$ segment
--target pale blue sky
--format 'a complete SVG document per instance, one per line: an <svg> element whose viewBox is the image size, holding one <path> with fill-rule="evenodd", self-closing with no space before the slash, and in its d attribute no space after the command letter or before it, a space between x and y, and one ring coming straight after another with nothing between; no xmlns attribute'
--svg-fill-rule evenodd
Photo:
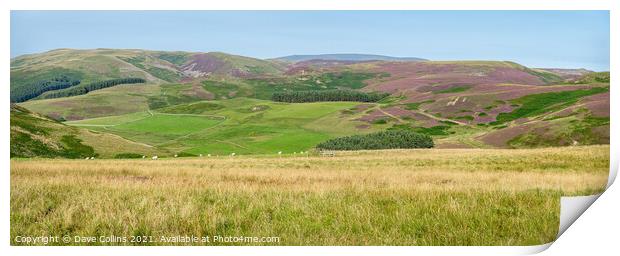
<svg viewBox="0 0 620 256"><path fill-rule="evenodd" d="M295 54L348 53L379 54L404 57L418 57L436 60L510 60L532 67L586 68L599 71L609 69L609 11L270 11L266 12L254 11L11 11L11 57L59 48L133 48L157 50L218 51L260 58L269 58Z"/></svg>

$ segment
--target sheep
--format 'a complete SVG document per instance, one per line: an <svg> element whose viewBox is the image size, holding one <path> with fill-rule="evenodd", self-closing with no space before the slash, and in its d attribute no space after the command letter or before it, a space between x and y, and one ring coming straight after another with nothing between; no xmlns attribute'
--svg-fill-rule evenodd
<svg viewBox="0 0 620 256"><path fill-rule="evenodd" d="M231 157L232 155L233 157L237 154L235 153L231 153Z"/></svg>
<svg viewBox="0 0 620 256"><path fill-rule="evenodd" d="M90 157L90 160L94 160L96 158L94 157Z"/></svg>
<svg viewBox="0 0 620 256"><path fill-rule="evenodd" d="M91 158L87 157L86 156L85 160L89 160Z"/></svg>
<svg viewBox="0 0 620 256"><path fill-rule="evenodd" d="M203 154L199 154L199 157L203 157Z"/></svg>
<svg viewBox="0 0 620 256"><path fill-rule="evenodd" d="M211 154L207 154L207 157L211 157Z"/></svg>
<svg viewBox="0 0 620 256"><path fill-rule="evenodd" d="M157 157L156 155L152 157L152 160L157 160L158 159L158 155Z"/></svg>
<svg viewBox="0 0 620 256"><path fill-rule="evenodd" d="M176 154L173 156L176 158L179 156Z"/></svg>
<svg viewBox="0 0 620 256"><path fill-rule="evenodd" d="M142 155L142 159L145 159L147 157L144 155Z"/></svg>
<svg viewBox="0 0 620 256"><path fill-rule="evenodd" d="M280 151L279 150L278 155L281 155L282 153L282 151Z"/></svg>

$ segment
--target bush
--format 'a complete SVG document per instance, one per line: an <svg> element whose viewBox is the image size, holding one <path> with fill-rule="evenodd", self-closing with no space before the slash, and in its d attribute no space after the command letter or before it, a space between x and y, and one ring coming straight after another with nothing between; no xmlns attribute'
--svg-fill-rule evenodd
<svg viewBox="0 0 620 256"><path fill-rule="evenodd" d="M372 121L372 124L387 124L388 122L388 120L384 118L380 118L382 119L379 119Z"/></svg>
<svg viewBox="0 0 620 256"><path fill-rule="evenodd" d="M119 159L123 159L138 158L142 158L143 155L142 154L132 153L119 153L114 156L114 158Z"/></svg>
<svg viewBox="0 0 620 256"><path fill-rule="evenodd" d="M387 149L412 148L432 148L434 143L431 137L427 135L421 134L406 130L390 130L363 135L356 135L331 139L317 145L316 148L330 150L344 150Z"/></svg>
<svg viewBox="0 0 620 256"><path fill-rule="evenodd" d="M181 152L177 154L177 157L196 157L197 155L190 153L185 152Z"/></svg>

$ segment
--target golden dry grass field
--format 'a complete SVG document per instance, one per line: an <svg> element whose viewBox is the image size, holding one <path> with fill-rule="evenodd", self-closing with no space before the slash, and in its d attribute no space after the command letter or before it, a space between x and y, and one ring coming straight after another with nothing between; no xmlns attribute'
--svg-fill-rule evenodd
<svg viewBox="0 0 620 256"><path fill-rule="evenodd" d="M574 147L531 149L441 149L338 152L335 157L303 156L250 156L170 159L106 160L11 159L11 244L17 245L15 238L19 236L145 236L152 240L146 243L131 242L107 243L101 241L69 244L95 245L100 244L129 245L184 245L188 243L165 241L162 237L185 236L225 236L279 237L278 243L228 242L189 243L194 245L530 245L547 243L555 240L559 223L560 197L567 195L588 195L602 192L607 182L609 167L609 146Z"/></svg>

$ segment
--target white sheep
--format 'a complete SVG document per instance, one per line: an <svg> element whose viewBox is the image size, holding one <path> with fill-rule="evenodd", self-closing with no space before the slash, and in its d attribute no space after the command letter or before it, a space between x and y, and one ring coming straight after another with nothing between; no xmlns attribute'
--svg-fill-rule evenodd
<svg viewBox="0 0 620 256"><path fill-rule="evenodd" d="M157 160L158 159L158 155L157 157L156 155L152 157L152 160Z"/></svg>
<svg viewBox="0 0 620 256"><path fill-rule="evenodd" d="M231 156L235 156L237 154L235 153L231 153Z"/></svg>
<svg viewBox="0 0 620 256"><path fill-rule="evenodd" d="M177 155L176 153L174 156L175 158L179 156Z"/></svg>
<svg viewBox="0 0 620 256"><path fill-rule="evenodd" d="M142 159L145 159L147 157L144 155L142 155Z"/></svg>
<svg viewBox="0 0 620 256"><path fill-rule="evenodd" d="M208 154L207 157L211 157L211 154Z"/></svg>
<svg viewBox="0 0 620 256"><path fill-rule="evenodd" d="M281 155L282 153L282 151L280 151L279 150L278 155Z"/></svg>
<svg viewBox="0 0 620 256"><path fill-rule="evenodd" d="M90 160L94 160L96 158L94 157L90 157Z"/></svg>

